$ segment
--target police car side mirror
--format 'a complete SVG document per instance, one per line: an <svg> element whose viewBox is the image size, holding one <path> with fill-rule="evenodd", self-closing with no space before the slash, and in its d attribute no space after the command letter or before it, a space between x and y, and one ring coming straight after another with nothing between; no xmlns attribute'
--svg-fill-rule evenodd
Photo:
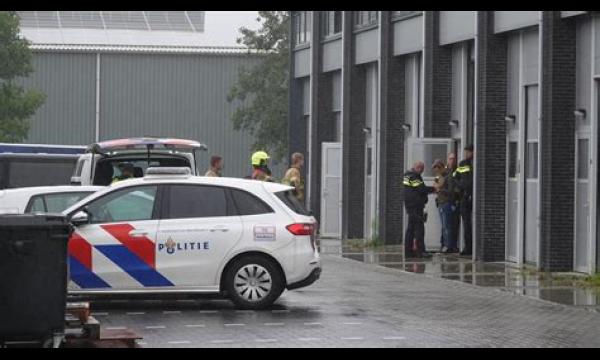
<svg viewBox="0 0 600 360"><path fill-rule="evenodd" d="M78 211L78 212L74 214L71 218L70 222L75 226L83 225L89 223L89 215L84 211Z"/></svg>
<svg viewBox="0 0 600 360"><path fill-rule="evenodd" d="M74 176L72 177L71 177L70 181L71 185L81 185L81 177L79 176Z"/></svg>

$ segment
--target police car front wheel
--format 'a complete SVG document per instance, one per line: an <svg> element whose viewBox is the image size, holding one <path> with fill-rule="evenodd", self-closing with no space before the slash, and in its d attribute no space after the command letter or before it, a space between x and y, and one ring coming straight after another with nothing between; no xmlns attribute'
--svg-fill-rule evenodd
<svg viewBox="0 0 600 360"><path fill-rule="evenodd" d="M231 299L238 307L246 309L262 309L271 305L277 299L284 289L283 278L273 262L260 256L248 256L238 260L228 269L226 280L226 289Z"/></svg>

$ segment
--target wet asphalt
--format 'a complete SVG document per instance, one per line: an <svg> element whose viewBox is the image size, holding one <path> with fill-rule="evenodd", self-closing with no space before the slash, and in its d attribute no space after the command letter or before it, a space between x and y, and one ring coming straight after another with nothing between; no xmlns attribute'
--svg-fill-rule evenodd
<svg viewBox="0 0 600 360"><path fill-rule="evenodd" d="M144 338L137 343L143 347L600 347L600 317L595 305L568 306L569 301L547 301L543 293L559 294L542 281L532 283L534 276L517 271L503 263L481 264L456 256L437 255L425 261L405 259L395 249L381 249L377 251L356 251L346 248L337 255L335 249L323 245L323 274L317 282L305 288L284 292L279 300L269 309L261 311L236 310L230 301L219 299L114 300L91 302L92 314L107 329L132 329ZM592 298L589 294L577 295L573 287L565 286L563 297L580 300L582 304L592 304Z"/></svg>

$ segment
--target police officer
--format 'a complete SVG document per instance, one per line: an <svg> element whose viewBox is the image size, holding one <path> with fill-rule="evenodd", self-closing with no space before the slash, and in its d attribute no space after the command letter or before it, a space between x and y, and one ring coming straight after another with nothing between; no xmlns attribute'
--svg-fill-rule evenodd
<svg viewBox="0 0 600 360"><path fill-rule="evenodd" d="M117 165L121 173L120 175L114 177L112 180L111 184L114 183L128 179L133 178L134 176L134 168L133 164L128 162L124 162Z"/></svg>
<svg viewBox="0 0 600 360"><path fill-rule="evenodd" d="M455 152L450 152L447 157L447 162L446 171L449 176L447 177L448 185L448 190L451 192L453 200L452 206L451 221L452 227L451 240L454 245L458 247L458 238L460 231L460 198L458 192L457 186L455 184L455 179L454 175L457 167L457 161Z"/></svg>
<svg viewBox="0 0 600 360"><path fill-rule="evenodd" d="M421 161L417 161L410 170L405 173L403 179L405 199L404 200L405 208L408 215L408 224L404 241L405 245L405 251L406 257L430 257L431 255L425 253L424 235L425 231L424 226L425 218L424 209L425 205L428 201L428 194L432 193L436 190L432 187L426 186L421 176L424 170L424 163ZM416 252L412 250L416 248Z"/></svg>
<svg viewBox="0 0 600 360"><path fill-rule="evenodd" d="M271 171L268 166L268 162L269 156L265 151L258 151L252 154L251 163L253 167L253 172L250 179L273 182L274 181L271 175Z"/></svg>
<svg viewBox="0 0 600 360"><path fill-rule="evenodd" d="M468 256L472 254L472 208L473 186L473 145L469 145L464 148L465 152L465 159L460 162L459 165L453 174L460 198L460 214L463 222L464 244L463 251L459 254Z"/></svg>

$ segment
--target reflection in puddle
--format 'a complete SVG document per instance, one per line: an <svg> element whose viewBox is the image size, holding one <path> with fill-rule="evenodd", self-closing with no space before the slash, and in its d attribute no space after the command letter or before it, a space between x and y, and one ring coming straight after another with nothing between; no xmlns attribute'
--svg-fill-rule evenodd
<svg viewBox="0 0 600 360"><path fill-rule="evenodd" d="M340 248L342 257L414 273L430 275L435 277L467 283L479 286L498 288L515 294L534 297L545 300L566 305L587 306L600 312L600 289L578 287L576 280L572 277L548 276L549 274L524 272L514 264L501 262L486 263L474 262L470 258L458 256L457 254L435 254L430 258L404 258L402 246L382 247L372 250L363 250L350 248L345 246Z"/></svg>

